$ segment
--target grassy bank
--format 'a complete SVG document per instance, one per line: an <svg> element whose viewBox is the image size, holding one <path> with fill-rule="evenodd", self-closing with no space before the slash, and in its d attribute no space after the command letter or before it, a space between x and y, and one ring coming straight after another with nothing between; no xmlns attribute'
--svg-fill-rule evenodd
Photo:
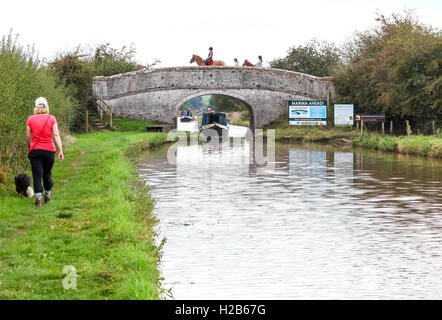
<svg viewBox="0 0 442 320"><path fill-rule="evenodd" d="M160 295L160 280L157 265L161 249L154 244L154 226L156 222L151 213L154 203L147 193L146 186L138 181L135 168L127 156L137 154L140 150L165 143L165 133L120 132L97 132L87 135L77 135L75 143L65 151L65 159L62 163L57 160L53 170L54 186L52 190L52 202L40 208L34 206L33 199L18 198L12 185L0 189L0 299L158 299ZM63 268L70 265L76 267L77 279L77 290L63 290L62 282L65 277Z"/></svg>
<svg viewBox="0 0 442 320"><path fill-rule="evenodd" d="M303 142L326 142L330 140L343 139L350 139L359 133L351 127L338 127L316 126L292 126L288 124L287 118L287 114L283 114L278 120L269 125L266 129L275 129L276 140L283 140Z"/></svg>
<svg viewBox="0 0 442 320"><path fill-rule="evenodd" d="M288 114L287 112L283 114L276 120L266 127L266 129L275 129L275 137L277 141L315 142L327 142L333 140L343 140L350 143L352 137L357 135L359 133L352 127L348 127L310 126L293 126L288 124Z"/></svg>
<svg viewBox="0 0 442 320"><path fill-rule="evenodd" d="M397 137L393 136L367 135L359 135L354 137L352 143L355 146L377 150L410 154L433 157L436 158L442 158L442 136L427 136L419 135L401 136Z"/></svg>
<svg viewBox="0 0 442 320"><path fill-rule="evenodd" d="M146 132L146 128L144 127L151 125L157 125L160 123L155 122L133 119L118 117L113 117L113 126L114 126L113 130L116 131L129 131ZM108 115L103 117L104 120L104 124L108 126L109 126L109 119Z"/></svg>
<svg viewBox="0 0 442 320"><path fill-rule="evenodd" d="M276 140L283 141L312 142L338 142L351 143L355 146L365 148L390 152L394 152L439 158L442 158L442 135L425 136L421 135L399 136L394 136L375 134L365 134L361 135L358 130L351 127L337 127L315 126L289 126L285 116L280 119L269 126L268 129L275 129Z"/></svg>
<svg viewBox="0 0 442 320"><path fill-rule="evenodd" d="M336 127L314 126L288 126L286 127L278 127L274 128L275 130L277 140L294 140L302 142L325 142L330 140L345 139L350 139L358 134L355 129L344 127Z"/></svg>

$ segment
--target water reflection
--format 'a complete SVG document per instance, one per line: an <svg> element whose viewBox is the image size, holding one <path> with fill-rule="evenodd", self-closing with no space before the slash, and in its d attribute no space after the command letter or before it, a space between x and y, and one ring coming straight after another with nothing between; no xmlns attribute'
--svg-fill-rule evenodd
<svg viewBox="0 0 442 320"><path fill-rule="evenodd" d="M168 239L164 249L162 269L166 287L172 287L175 299L308 299L434 298L442 299L442 266L441 249L442 205L441 162L415 158L405 158L392 154L354 152L348 148L340 149L312 146L277 145L274 168L249 164L250 145L244 143L219 150L208 150L201 146L177 148L177 165L168 164L165 150L150 152L139 167L140 174L154 187L153 196L158 200L155 212L160 221L159 232Z"/></svg>

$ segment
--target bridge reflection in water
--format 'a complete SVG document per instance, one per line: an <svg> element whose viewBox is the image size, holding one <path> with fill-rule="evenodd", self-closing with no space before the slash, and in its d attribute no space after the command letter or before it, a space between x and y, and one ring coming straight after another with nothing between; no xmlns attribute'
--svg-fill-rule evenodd
<svg viewBox="0 0 442 320"><path fill-rule="evenodd" d="M161 268L165 279L165 287L171 287L176 299L286 299L323 298L336 299L411 298L442 299L442 258L442 239L440 231L442 227L442 163L416 158L405 158L392 154L370 153L316 146L277 145L275 168L253 165L244 160L251 146L244 144L220 151L206 149L202 146L178 148L176 165L169 164L166 159L166 150L155 151L146 156L139 168L140 175L155 187L152 194L158 201L155 212L160 221L159 227L161 236L167 237Z"/></svg>

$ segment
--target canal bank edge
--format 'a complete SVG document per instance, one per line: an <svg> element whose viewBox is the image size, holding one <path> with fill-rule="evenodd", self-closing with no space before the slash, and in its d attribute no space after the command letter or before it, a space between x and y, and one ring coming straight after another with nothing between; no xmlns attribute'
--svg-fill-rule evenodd
<svg viewBox="0 0 442 320"><path fill-rule="evenodd" d="M155 244L156 234L154 230L157 221L152 215L154 201L146 192L145 184L140 182L133 162L128 157L129 153L138 154L144 149L161 145L166 142L166 133L114 132L96 132L76 136L76 141L66 151L64 161L55 163L53 174L54 184L52 191L53 201L40 208L35 207L32 199L18 197L12 187L3 192L0 202L0 299L160 299L162 291L158 265L162 249Z"/></svg>
<svg viewBox="0 0 442 320"><path fill-rule="evenodd" d="M380 135L376 133L362 134L353 128L339 127L292 126L276 124L269 127L268 129L275 129L275 141L286 142L308 143L312 142L329 144L334 145L351 144L356 147L360 147L373 150L378 150L388 152L394 152L402 154L406 154L424 156L435 158L442 158L442 134L430 136L419 135L401 136Z"/></svg>

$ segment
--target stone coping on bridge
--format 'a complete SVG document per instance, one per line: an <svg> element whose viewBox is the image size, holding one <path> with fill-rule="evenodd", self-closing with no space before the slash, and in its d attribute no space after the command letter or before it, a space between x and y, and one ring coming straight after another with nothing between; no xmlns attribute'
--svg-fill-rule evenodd
<svg viewBox="0 0 442 320"><path fill-rule="evenodd" d="M136 75L152 73L159 72L166 72L189 71L218 70L217 69L248 71L246 70L255 71L260 71L268 73L280 74L298 76L307 77L313 80L318 81L332 81L333 77L319 77L303 73L288 70L272 68L260 67L251 67L221 66L177 66L175 67L169 67L146 69L146 68L131 72L122 73L110 76L96 76L92 79L95 81L105 81L113 79L128 77Z"/></svg>

